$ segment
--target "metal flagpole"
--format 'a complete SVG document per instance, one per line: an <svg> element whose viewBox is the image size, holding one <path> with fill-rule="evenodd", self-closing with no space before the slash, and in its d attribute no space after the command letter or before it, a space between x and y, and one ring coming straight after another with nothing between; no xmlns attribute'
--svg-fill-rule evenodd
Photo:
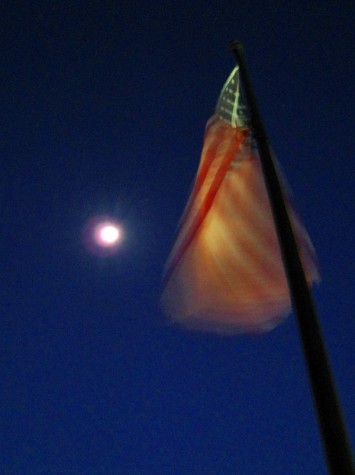
<svg viewBox="0 0 355 475"><path fill-rule="evenodd" d="M328 359L312 297L304 273L286 206L281 186L269 146L268 139L256 102L247 71L241 43L233 40L231 47L238 65L242 84L245 92L251 118L251 126L258 145L261 164L275 223L293 305L297 319L312 389L329 470L332 475L354 475L350 447Z"/></svg>

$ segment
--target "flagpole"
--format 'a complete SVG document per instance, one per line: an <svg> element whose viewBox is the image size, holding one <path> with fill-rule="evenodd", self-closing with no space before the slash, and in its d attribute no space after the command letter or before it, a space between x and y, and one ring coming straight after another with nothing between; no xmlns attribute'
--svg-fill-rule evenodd
<svg viewBox="0 0 355 475"><path fill-rule="evenodd" d="M244 58L242 44L237 41L232 41L231 47L238 65L242 84L244 89L251 116L251 123L253 132L258 145L261 163L281 250L289 287L294 309L297 319L310 380L324 447L328 463L329 470L332 475L354 475L350 446L333 379L314 304L301 262L281 186L269 145L267 134L262 121L251 85Z"/></svg>

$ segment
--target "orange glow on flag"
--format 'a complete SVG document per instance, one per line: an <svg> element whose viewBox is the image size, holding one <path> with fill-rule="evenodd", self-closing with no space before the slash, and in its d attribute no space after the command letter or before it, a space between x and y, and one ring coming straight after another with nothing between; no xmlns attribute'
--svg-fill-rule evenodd
<svg viewBox="0 0 355 475"><path fill-rule="evenodd" d="M215 114L207 124L201 159L193 189L180 222L175 243L166 265L161 302L163 311L174 321L190 328L229 334L240 332L258 332L272 329L290 310L291 305L289 291L271 210L263 177L258 153L253 144L251 131L238 116L234 127L225 118L225 110L220 114ZM289 213L296 237L307 280L310 284L319 278L313 247L303 226L289 205Z"/></svg>

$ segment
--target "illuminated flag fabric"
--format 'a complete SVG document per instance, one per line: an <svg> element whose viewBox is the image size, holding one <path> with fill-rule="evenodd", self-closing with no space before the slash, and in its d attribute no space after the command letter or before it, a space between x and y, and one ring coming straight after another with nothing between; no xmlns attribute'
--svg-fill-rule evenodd
<svg viewBox="0 0 355 475"><path fill-rule="evenodd" d="M176 241L166 264L161 302L162 309L171 320L189 328L228 334L240 332L258 332L271 329L291 310L290 296L271 210L265 186L258 153L248 122L248 112L241 98L238 68L234 68L224 87L217 104L216 112L207 123L201 159L192 191L178 228ZM318 280L319 276L313 247L302 224L289 204L288 210L297 240L301 258L309 284Z"/></svg>

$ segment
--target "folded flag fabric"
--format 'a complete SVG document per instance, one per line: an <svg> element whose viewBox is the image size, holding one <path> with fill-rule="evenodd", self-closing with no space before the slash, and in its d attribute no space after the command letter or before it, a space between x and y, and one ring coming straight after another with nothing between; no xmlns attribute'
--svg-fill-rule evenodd
<svg viewBox="0 0 355 475"><path fill-rule="evenodd" d="M164 312L171 320L188 328L227 334L242 332L259 332L270 330L289 313L291 305L290 296L272 214L265 185L258 152L249 123L248 111L241 97L238 67L232 71L221 93L215 113L207 123L200 163L193 188L178 228L176 240L165 268L161 305ZM291 219L307 281L311 284L320 278L313 246L303 225L286 198Z"/></svg>

